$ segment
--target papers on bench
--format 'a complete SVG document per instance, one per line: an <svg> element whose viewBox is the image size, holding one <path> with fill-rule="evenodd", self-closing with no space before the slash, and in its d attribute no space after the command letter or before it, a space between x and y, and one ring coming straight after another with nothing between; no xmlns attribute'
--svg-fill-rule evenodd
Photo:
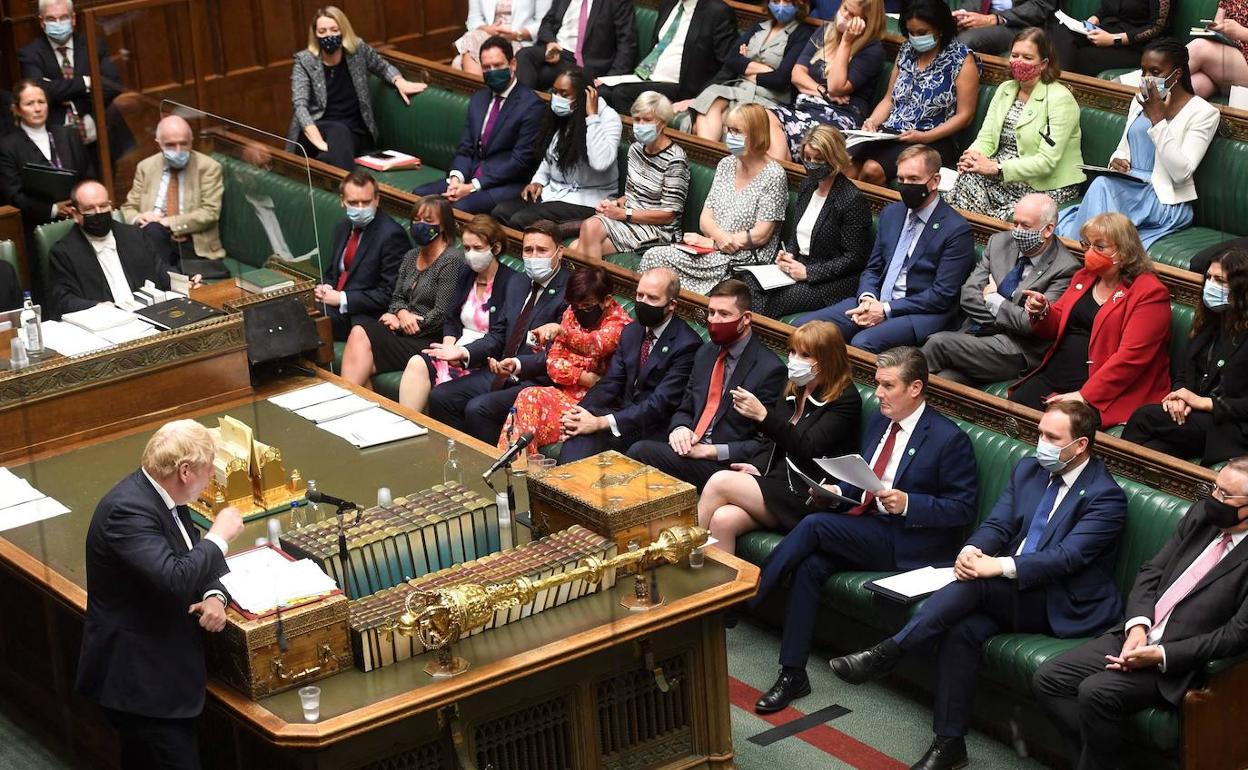
<svg viewBox="0 0 1248 770"><path fill-rule="evenodd" d="M68 508L58 501L45 495L30 485L28 481L17 476L7 469L0 467L0 531L8 530L71 512Z"/></svg>
<svg viewBox="0 0 1248 770"><path fill-rule="evenodd" d="M428 434L427 429L379 406L336 419L319 423L318 427L339 437L359 448L365 448Z"/></svg>
<svg viewBox="0 0 1248 770"><path fill-rule="evenodd" d="M955 580L953 567L937 568L930 566L924 567L868 582L866 586L869 590L900 602L908 604L934 593Z"/></svg>
<svg viewBox="0 0 1248 770"><path fill-rule="evenodd" d="M597 78L601 85L612 87L622 84L633 83L639 83L643 81L639 76L630 73L624 74L605 76Z"/></svg>
<svg viewBox="0 0 1248 770"><path fill-rule="evenodd" d="M330 400L343 397L350 394L349 390L329 382L323 382L318 384L281 394L267 399L273 404L282 408L294 411Z"/></svg>
<svg viewBox="0 0 1248 770"><path fill-rule="evenodd" d="M877 492L886 488L861 455L853 454L832 458L816 458L815 462L832 477L864 490L872 492Z"/></svg>
<svg viewBox="0 0 1248 770"><path fill-rule="evenodd" d="M249 550L226 559L231 572L221 577L222 584L230 594L232 600L249 613L263 616L279 607L293 606L307 600L327 595L338 589L337 585L316 563L306 559L294 561L288 559L275 549L264 547Z"/></svg>
<svg viewBox="0 0 1248 770"><path fill-rule="evenodd" d="M733 269L739 272L747 272L753 275L765 292L773 289L796 284L795 280L781 270L777 264L767 264L765 265L756 265L740 266Z"/></svg>
<svg viewBox="0 0 1248 770"><path fill-rule="evenodd" d="M878 131L848 130L843 132L846 138L846 147L851 148L861 144L870 142L896 139L898 135L893 133Z"/></svg>

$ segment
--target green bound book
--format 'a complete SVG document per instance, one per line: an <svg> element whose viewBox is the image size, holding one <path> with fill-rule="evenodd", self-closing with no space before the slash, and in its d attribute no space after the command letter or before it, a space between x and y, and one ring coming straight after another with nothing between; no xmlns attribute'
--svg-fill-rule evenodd
<svg viewBox="0 0 1248 770"><path fill-rule="evenodd" d="M234 279L236 286L251 293L266 293L294 286L294 280L283 274L273 270L261 268L243 273Z"/></svg>

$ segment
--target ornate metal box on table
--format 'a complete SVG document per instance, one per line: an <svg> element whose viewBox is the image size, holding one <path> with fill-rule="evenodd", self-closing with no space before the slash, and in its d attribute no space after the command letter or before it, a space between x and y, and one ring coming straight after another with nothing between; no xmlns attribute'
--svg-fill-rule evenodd
<svg viewBox="0 0 1248 770"><path fill-rule="evenodd" d="M621 551L627 550L629 542L634 540L641 546L648 544L665 528L679 525L690 526L696 524L696 496L694 487L650 466L638 462L613 450L551 469L540 475L531 472L528 478L528 489L534 525L541 532L551 532L577 523L613 539Z"/></svg>
<svg viewBox="0 0 1248 770"><path fill-rule="evenodd" d="M227 611L227 625L221 633L209 635L208 658L209 672L254 699L259 699L330 676L354 666L348 626L349 611L347 598L339 593L283 612L281 616L286 649L282 651L278 643L276 613L250 620L232 606Z"/></svg>

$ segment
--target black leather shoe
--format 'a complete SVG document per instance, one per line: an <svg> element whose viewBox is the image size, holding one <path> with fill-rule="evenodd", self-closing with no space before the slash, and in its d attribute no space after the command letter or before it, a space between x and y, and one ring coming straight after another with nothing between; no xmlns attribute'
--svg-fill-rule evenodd
<svg viewBox="0 0 1248 770"><path fill-rule="evenodd" d="M773 713L784 709L794 701L811 693L810 683L805 673L792 673L782 671L776 682L755 704L755 713L766 714Z"/></svg>
<svg viewBox="0 0 1248 770"><path fill-rule="evenodd" d="M945 737L937 736L925 754L919 762L911 766L911 770L956 770L968 766L968 758L964 737Z"/></svg>
<svg viewBox="0 0 1248 770"><path fill-rule="evenodd" d="M901 650L897 644L890 639L888 639L866 650L831 659L830 664L835 674L841 679L852 684L859 684L882 677L894 669L902 657Z"/></svg>

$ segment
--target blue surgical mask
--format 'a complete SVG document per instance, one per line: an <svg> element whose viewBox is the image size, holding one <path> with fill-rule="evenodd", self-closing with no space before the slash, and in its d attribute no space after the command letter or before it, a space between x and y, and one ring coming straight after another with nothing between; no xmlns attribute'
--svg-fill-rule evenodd
<svg viewBox="0 0 1248 770"><path fill-rule="evenodd" d="M190 152L187 150L174 150L162 149L162 154L167 164L174 169L181 169L185 168L190 158Z"/></svg>
<svg viewBox="0 0 1248 770"><path fill-rule="evenodd" d="M376 208L372 206L362 207L347 206L346 210L346 214L353 227L360 229L366 228L374 220L376 212Z"/></svg>
<svg viewBox="0 0 1248 770"><path fill-rule="evenodd" d="M1142 77L1141 91L1144 96L1148 95L1147 83L1151 82L1155 86L1158 96L1165 101L1169 93L1171 87L1167 82L1170 76L1156 76L1146 75Z"/></svg>
<svg viewBox="0 0 1248 770"><path fill-rule="evenodd" d="M573 110L572 101L564 96L557 94L552 94L550 104L550 108L555 115L561 117L565 117L571 114Z"/></svg>
<svg viewBox="0 0 1248 770"><path fill-rule="evenodd" d="M534 283L543 284L549 280L555 273L555 269L551 266L551 262L550 258L544 257L537 257L531 258L527 257L523 259L525 272Z"/></svg>
<svg viewBox="0 0 1248 770"><path fill-rule="evenodd" d="M433 242L440 234L440 228L436 225L420 221L415 221L411 223L409 230L413 241L419 246L426 246Z"/></svg>
<svg viewBox="0 0 1248 770"><path fill-rule="evenodd" d="M786 25L796 17L797 9L795 5L770 2L768 6L772 16L779 24Z"/></svg>
<svg viewBox="0 0 1248 770"><path fill-rule="evenodd" d="M44 28L47 36L58 42L62 43L68 40L73 34L73 24L71 20L58 20L46 22Z"/></svg>
<svg viewBox="0 0 1248 770"><path fill-rule="evenodd" d="M1211 280L1206 280L1203 286L1202 293L1202 300L1206 307L1213 312L1218 313L1225 311L1229 306L1229 287L1216 283Z"/></svg>
<svg viewBox="0 0 1248 770"><path fill-rule="evenodd" d="M1072 442L1064 446L1059 447L1046 441L1042 438L1038 440L1035 456L1041 466L1050 473L1061 473L1069 463L1060 459L1061 453L1076 442Z"/></svg>
<svg viewBox="0 0 1248 770"><path fill-rule="evenodd" d="M725 145L728 151L735 156L742 156L746 150L746 142L744 134L730 133L726 134Z"/></svg>
<svg viewBox="0 0 1248 770"><path fill-rule="evenodd" d="M635 140L642 145L648 145L654 142L658 138L660 130L658 124L648 123L634 123L633 128L633 135Z"/></svg>
<svg viewBox="0 0 1248 770"><path fill-rule="evenodd" d="M936 45L936 39L935 35L930 33L925 35L910 35L908 39L913 49L919 53L924 53L933 49Z"/></svg>
<svg viewBox="0 0 1248 770"><path fill-rule="evenodd" d="M510 68L500 68L483 71L483 79L486 86L496 93L501 93L506 90L512 79L512 73Z"/></svg>

